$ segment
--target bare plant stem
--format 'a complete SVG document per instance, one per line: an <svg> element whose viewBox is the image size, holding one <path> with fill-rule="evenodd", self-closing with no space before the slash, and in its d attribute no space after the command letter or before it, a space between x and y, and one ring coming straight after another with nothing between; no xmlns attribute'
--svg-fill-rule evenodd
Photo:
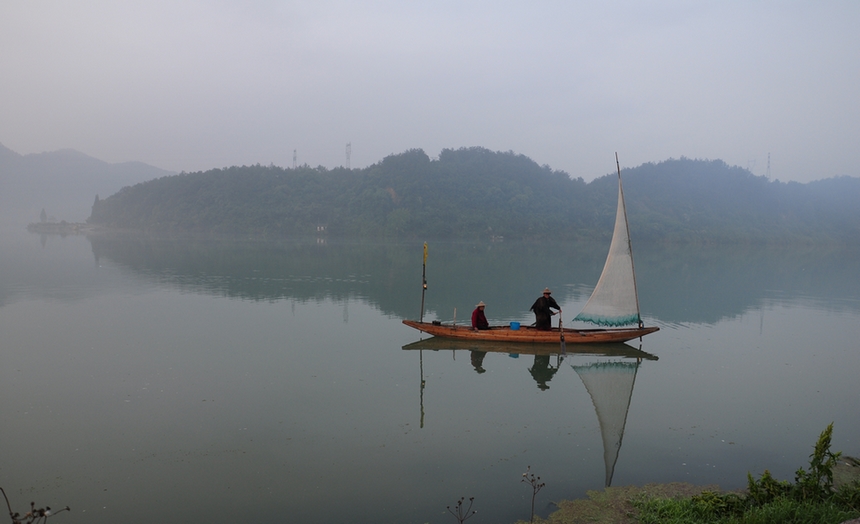
<svg viewBox="0 0 860 524"><path fill-rule="evenodd" d="M35 502L30 502L30 511L26 513L23 517L17 512L13 513L8 497L1 486L0 489L6 502L12 524L41 524L47 522L49 516L65 511L70 511L70 508L67 506L55 512L51 510L50 505L43 508L35 508Z"/></svg>
<svg viewBox="0 0 860 524"><path fill-rule="evenodd" d="M545 483L540 482L540 477L538 476L536 477L530 470L530 466L528 466L526 472L522 476L521 482L524 482L530 484L533 490L531 501L531 513L529 522L533 522L534 516L534 508L536 496L539 491L545 486Z"/></svg>
<svg viewBox="0 0 860 524"><path fill-rule="evenodd" d="M469 497L469 505L464 512L463 505L466 497L461 497L456 504L456 513L449 505L447 509L457 520L459 524L461 524L470 517L474 516L478 512L471 510L473 503L475 497Z"/></svg>

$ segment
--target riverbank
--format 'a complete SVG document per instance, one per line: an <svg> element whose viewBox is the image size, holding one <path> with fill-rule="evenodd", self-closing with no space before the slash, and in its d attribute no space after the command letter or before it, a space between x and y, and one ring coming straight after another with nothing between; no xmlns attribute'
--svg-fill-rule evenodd
<svg viewBox="0 0 860 524"><path fill-rule="evenodd" d="M586 499L563 500L556 503L558 509L544 519L535 516L534 523L557 524L592 524L596 523L615 524L637 524L635 501L646 499L683 499L690 498L705 491L720 492L719 486L715 485L698 486L686 483L678 482L665 484L649 484L642 486L609 487L601 491L588 491ZM833 469L834 486L838 487L860 481L860 459L843 455ZM519 521L515 524L525 524L529 521Z"/></svg>

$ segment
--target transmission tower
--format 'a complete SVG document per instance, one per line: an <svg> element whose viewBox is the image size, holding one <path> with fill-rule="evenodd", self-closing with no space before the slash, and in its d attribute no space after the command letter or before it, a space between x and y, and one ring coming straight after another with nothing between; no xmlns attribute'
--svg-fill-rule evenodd
<svg viewBox="0 0 860 524"><path fill-rule="evenodd" d="M350 170L351 164L351 142L346 144L346 168Z"/></svg>
<svg viewBox="0 0 860 524"><path fill-rule="evenodd" d="M770 151L768 154L767 166L766 177L769 180L771 177L771 168L770 155Z"/></svg>
<svg viewBox="0 0 860 524"><path fill-rule="evenodd" d="M296 169L297 167L297 153L296 149L294 149L293 154L293 169Z"/></svg>

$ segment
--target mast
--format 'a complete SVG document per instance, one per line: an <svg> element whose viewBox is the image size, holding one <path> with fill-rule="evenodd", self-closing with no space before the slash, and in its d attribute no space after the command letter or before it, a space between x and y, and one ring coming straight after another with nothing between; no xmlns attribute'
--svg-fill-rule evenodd
<svg viewBox="0 0 860 524"><path fill-rule="evenodd" d="M633 275L633 288L636 304L636 308L638 320L638 324L640 328L644 326L643 321L642 323L638 295L638 287L636 283L635 266L633 259L632 248L632 242L629 227L629 223L626 210L626 204L624 200L622 182L620 169L620 165L617 152L615 152L618 177L620 200L624 210L624 216L625 226L627 233L627 237L628 251L630 255L631 270Z"/></svg>
<svg viewBox="0 0 860 524"><path fill-rule="evenodd" d="M428 253L428 247L425 241L423 248L424 249L423 254L422 279L422 287L421 310L419 320L421 322L423 322L425 294L427 289L426 272L426 264Z"/></svg>

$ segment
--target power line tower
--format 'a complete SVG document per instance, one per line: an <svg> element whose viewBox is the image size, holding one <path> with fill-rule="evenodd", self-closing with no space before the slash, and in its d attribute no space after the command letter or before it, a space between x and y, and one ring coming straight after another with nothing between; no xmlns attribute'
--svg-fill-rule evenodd
<svg viewBox="0 0 860 524"><path fill-rule="evenodd" d="M297 153L296 149L294 149L293 154L293 169L295 170L297 167Z"/></svg>
<svg viewBox="0 0 860 524"><path fill-rule="evenodd" d="M768 154L767 166L766 177L769 181L771 177L771 170L770 151Z"/></svg>
<svg viewBox="0 0 860 524"><path fill-rule="evenodd" d="M351 165L351 142L346 144L346 169L350 169Z"/></svg>

